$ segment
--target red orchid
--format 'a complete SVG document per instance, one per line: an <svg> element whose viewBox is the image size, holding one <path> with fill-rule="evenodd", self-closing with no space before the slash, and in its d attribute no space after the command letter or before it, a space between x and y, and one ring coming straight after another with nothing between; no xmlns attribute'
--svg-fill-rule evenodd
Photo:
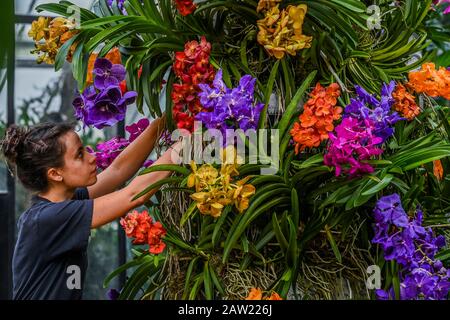
<svg viewBox="0 0 450 320"><path fill-rule="evenodd" d="M196 114L202 111L202 107L199 100L198 95L199 89L198 85L202 83L212 83L215 75L214 68L209 62L209 57L211 49L211 44L207 42L205 37L201 37L200 42L194 40L186 43L183 51L175 53L175 60L173 64L174 71L180 82L173 85L171 97L175 105L173 109L173 116L178 128L183 128L188 130L192 130L195 117Z"/></svg>
<svg viewBox="0 0 450 320"><path fill-rule="evenodd" d="M120 224L124 229L127 237L134 238L133 244L137 245L148 244L150 253L157 254L161 253L164 249L166 245L162 242L162 238L166 235L166 231L160 222L153 222L151 217L146 210L140 213L138 211L134 210L125 217L121 219Z"/></svg>
<svg viewBox="0 0 450 320"><path fill-rule="evenodd" d="M190 14L195 11L196 7L192 0L175 0L176 5L177 9L182 16L186 16Z"/></svg>

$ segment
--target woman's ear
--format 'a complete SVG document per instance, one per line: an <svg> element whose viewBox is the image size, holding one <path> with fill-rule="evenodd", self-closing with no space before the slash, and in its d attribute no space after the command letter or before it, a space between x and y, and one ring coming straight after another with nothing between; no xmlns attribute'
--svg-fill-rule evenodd
<svg viewBox="0 0 450 320"><path fill-rule="evenodd" d="M59 171L55 168L49 168L47 171L47 176L49 181L58 182L62 182L63 180L63 178Z"/></svg>

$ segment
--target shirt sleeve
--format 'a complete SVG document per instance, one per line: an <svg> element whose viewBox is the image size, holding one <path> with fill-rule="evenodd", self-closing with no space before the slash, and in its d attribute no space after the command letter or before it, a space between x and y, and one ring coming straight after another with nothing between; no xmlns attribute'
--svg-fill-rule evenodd
<svg viewBox="0 0 450 320"><path fill-rule="evenodd" d="M70 251L77 251L86 250L89 238L93 212L93 199L86 200L71 200L57 203L53 203L40 211L38 218L38 235L41 242L40 247L51 259Z"/></svg>

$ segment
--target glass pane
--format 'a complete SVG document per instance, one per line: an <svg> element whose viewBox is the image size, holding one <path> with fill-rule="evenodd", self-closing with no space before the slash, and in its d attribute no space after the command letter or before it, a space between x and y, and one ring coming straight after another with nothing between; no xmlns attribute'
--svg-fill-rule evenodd
<svg viewBox="0 0 450 320"><path fill-rule="evenodd" d="M29 52L35 48L33 40L28 36L28 33L31 28L31 24L16 24L16 42L15 47L16 60L22 61L28 59L35 61L37 56L34 56ZM43 67L51 68L53 66L41 65Z"/></svg>
<svg viewBox="0 0 450 320"><path fill-rule="evenodd" d="M46 3L57 3L60 1L58 0L15 0L15 10L16 14L20 14L22 15L27 14L34 15L38 15L38 14L35 10L36 6ZM73 0L69 1L71 2L78 6L85 8L90 8L90 7L94 1L95 0ZM46 14L50 15L48 12Z"/></svg>

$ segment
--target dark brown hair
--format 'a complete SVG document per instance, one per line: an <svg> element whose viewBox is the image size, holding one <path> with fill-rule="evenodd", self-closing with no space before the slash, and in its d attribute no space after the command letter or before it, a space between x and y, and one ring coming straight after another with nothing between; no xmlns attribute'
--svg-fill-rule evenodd
<svg viewBox="0 0 450 320"><path fill-rule="evenodd" d="M12 125L7 128L5 136L1 141L0 148L6 159L10 170L28 190L41 192L48 188L47 169L54 167L62 167L64 163L65 144L59 138L68 132L74 129L74 125L70 123L51 123L47 122L27 128Z"/></svg>

